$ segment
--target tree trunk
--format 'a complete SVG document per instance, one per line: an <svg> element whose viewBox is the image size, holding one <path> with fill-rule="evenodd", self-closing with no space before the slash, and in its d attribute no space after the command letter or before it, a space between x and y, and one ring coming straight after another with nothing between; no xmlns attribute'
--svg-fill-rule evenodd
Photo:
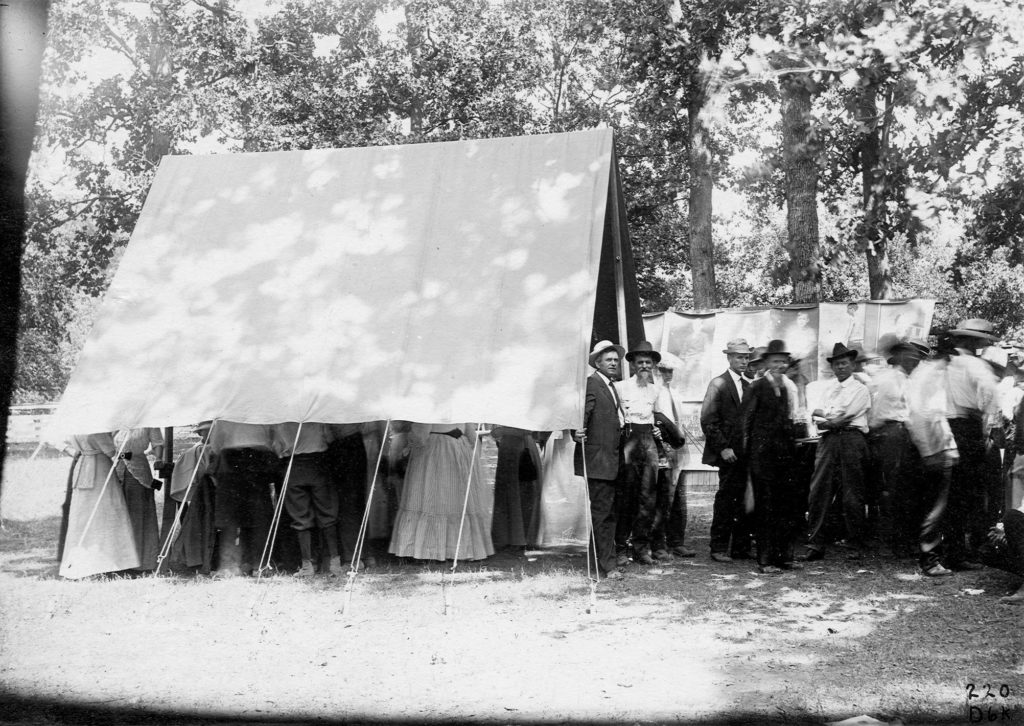
<svg viewBox="0 0 1024 726"><path fill-rule="evenodd" d="M817 213L818 165L819 142L811 120L811 80L807 74L794 73L782 78L781 87L782 97L783 157L785 176L785 196L787 207L788 250L790 259L789 270L794 292L793 302L817 302L820 298L820 245Z"/></svg>
<svg viewBox="0 0 1024 726"><path fill-rule="evenodd" d="M712 309L720 306L715 277L713 240L712 235L712 199L713 183L711 155L707 130L702 122L701 115L705 98L703 92L698 83L694 83L688 106L689 153L690 179L688 223L694 306L698 310Z"/></svg>
<svg viewBox="0 0 1024 726"><path fill-rule="evenodd" d="M422 55L423 35L421 29L422 20L412 2L403 2L403 9L406 21L406 48L410 58L411 73L413 81L418 80L423 73L422 62ZM418 137L422 134L424 120L423 101L416 89L411 94L408 110L411 136Z"/></svg>
<svg viewBox="0 0 1024 726"><path fill-rule="evenodd" d="M862 175L863 219L861 233L861 241L864 245L867 261L870 299L890 299L893 295L893 286L885 236L885 214L886 186L884 153L879 126L879 114L877 105L878 85L875 80L860 89L857 101L857 118L865 130L860 139L860 156Z"/></svg>
<svg viewBox="0 0 1024 726"><path fill-rule="evenodd" d="M161 7L154 5L153 11L154 15L150 22L150 41L148 59L148 68L151 80L154 86L161 91L157 96L162 99L169 99L172 93L171 89L174 82L170 51L165 30L169 21ZM145 158L152 168L156 167L163 156L169 154L172 138L171 132L156 125L157 109L153 107L150 122L152 126L144 151Z"/></svg>

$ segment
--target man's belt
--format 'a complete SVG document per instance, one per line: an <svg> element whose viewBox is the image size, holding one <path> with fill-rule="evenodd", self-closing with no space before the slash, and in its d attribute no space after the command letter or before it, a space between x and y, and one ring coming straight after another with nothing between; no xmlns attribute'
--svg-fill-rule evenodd
<svg viewBox="0 0 1024 726"><path fill-rule="evenodd" d="M895 420L884 420L872 427L871 427L870 431L873 432L878 431L884 428L889 427L895 426L902 427L905 425L903 421Z"/></svg>
<svg viewBox="0 0 1024 726"><path fill-rule="evenodd" d="M862 435L865 433L861 429L854 427L843 427L839 428L834 428L826 429L821 431L822 437L831 434L841 434L858 433Z"/></svg>
<svg viewBox="0 0 1024 726"><path fill-rule="evenodd" d="M626 433L649 433L653 434L654 426L653 424L645 424L629 423L627 422L622 429Z"/></svg>

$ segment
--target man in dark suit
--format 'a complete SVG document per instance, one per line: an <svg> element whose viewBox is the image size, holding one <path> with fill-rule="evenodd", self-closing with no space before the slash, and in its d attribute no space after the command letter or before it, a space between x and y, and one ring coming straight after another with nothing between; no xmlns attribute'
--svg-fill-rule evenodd
<svg viewBox="0 0 1024 726"><path fill-rule="evenodd" d="M772 574L794 567L792 545L795 538L795 526L802 504L794 495L791 477L795 452L795 436L792 416L795 386L784 376L791 360L782 340L771 340L763 355L766 368L764 376L754 381L745 395L742 407L743 441L754 493L757 558L761 573Z"/></svg>
<svg viewBox="0 0 1024 726"><path fill-rule="evenodd" d="M615 509L616 487L621 461L621 448L620 439L623 416L614 382L618 378L620 361L625 352L623 348L608 341L599 341L589 356L589 364L597 370L587 379L583 428L576 433L576 440L584 445L577 448L576 474L587 477L597 563L607 579L620 579L622 575L617 566L615 544L616 514Z"/></svg>
<svg viewBox="0 0 1024 726"><path fill-rule="evenodd" d="M715 497L710 535L711 559L720 562L731 562L733 558L748 558L750 554L750 522L744 507L744 498L747 482L747 470L742 447L741 402L749 383L742 375L750 358L751 350L745 339L734 339L728 343L725 351L730 368L710 382L702 405L701 416L701 427L706 440L702 463L719 468L719 487Z"/></svg>

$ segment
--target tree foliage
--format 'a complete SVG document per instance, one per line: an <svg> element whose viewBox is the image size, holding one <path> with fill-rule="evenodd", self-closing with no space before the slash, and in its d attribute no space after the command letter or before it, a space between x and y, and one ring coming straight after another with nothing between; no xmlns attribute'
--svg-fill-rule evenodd
<svg viewBox="0 0 1024 726"><path fill-rule="evenodd" d="M21 397L54 397L60 390L141 208L159 158L165 154L347 147L564 131L604 124L614 127L642 298L647 309L787 303L795 299L938 295L945 299L939 316L988 315L1009 331L1024 322L1020 293L1024 268L1022 56L1023 19L1011 0L801 0L796 3L650 0L282 0L257 11L235 0L151 0L145 3L69 0L53 5L44 75L37 154L28 196L31 226L25 246L19 384ZM802 208L814 212L820 228L798 244L785 219L787 163L802 152L800 169L790 164L790 182L818 178ZM783 102L796 88L806 97L785 127Z"/></svg>

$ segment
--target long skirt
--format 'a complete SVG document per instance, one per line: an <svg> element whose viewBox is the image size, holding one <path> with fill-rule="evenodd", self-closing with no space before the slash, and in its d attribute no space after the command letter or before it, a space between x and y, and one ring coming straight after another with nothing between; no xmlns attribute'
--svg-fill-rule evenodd
<svg viewBox="0 0 1024 726"><path fill-rule="evenodd" d="M143 485L126 469L123 474L124 478L124 495L141 563L136 569L143 571L155 570L160 547L159 530L156 510L154 490Z"/></svg>
<svg viewBox="0 0 1024 726"><path fill-rule="evenodd" d="M64 554L59 573L63 578L76 579L98 574L137 568L141 565L122 485L113 474L104 488L111 461L103 455L85 455L82 459L93 459L91 467L84 461L73 489Z"/></svg>
<svg viewBox="0 0 1024 726"><path fill-rule="evenodd" d="M474 560L486 558L494 553L491 535L491 521L493 506L493 491L483 479L480 458L473 456L473 447L466 436L457 439L444 434L429 434L425 446L413 450L409 458L400 505L390 543L389 551L398 556L429 560L443 560L455 558L461 523L462 537L458 552L459 559ZM462 512L465 499L467 482L471 467L473 471L465 519L462 523Z"/></svg>
<svg viewBox="0 0 1024 726"><path fill-rule="evenodd" d="M520 479L520 461L522 456L529 456L533 463L533 468L539 478L541 470L541 463L537 446L529 435L505 434L498 443L498 453L494 489L494 511L492 529L492 538L496 548L509 546L518 547L536 543L539 513L540 483L537 479Z"/></svg>

